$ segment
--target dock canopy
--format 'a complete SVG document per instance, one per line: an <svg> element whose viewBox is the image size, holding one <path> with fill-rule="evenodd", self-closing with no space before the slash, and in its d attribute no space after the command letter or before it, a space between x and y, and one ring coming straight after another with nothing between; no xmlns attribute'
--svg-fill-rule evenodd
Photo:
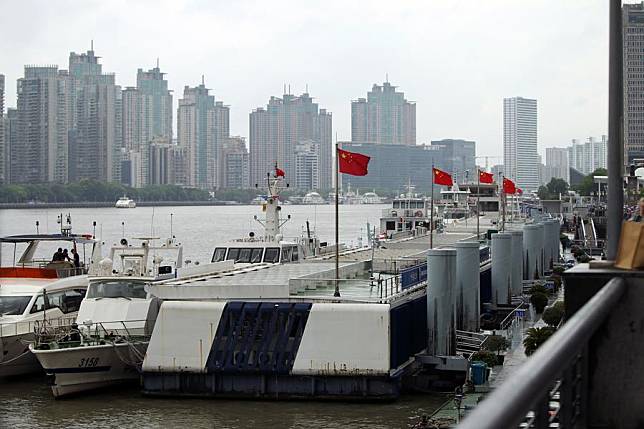
<svg viewBox="0 0 644 429"><path fill-rule="evenodd" d="M90 234L83 235L73 234L68 235L58 234L33 234L31 235L19 235L0 237L0 243L26 243L36 241L65 241L76 242L82 244L87 244L95 242L95 241Z"/></svg>

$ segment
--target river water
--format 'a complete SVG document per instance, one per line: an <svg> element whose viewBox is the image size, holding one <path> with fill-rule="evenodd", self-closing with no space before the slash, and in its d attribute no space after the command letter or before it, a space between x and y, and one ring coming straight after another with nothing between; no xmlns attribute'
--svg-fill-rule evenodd
<svg viewBox="0 0 644 429"><path fill-rule="evenodd" d="M14 380L0 380L0 428L206 428L362 428L369 429L410 427L422 414L430 414L447 399L440 395L405 395L396 402L383 404L365 404L334 402L287 402L149 398L141 396L135 386L98 392L61 400L54 400L42 375ZM126 237L149 236L168 237L170 233L170 217L172 213L172 232L185 247L183 257L197 261L208 261L216 243L246 236L250 230L261 234L261 227L252 216L262 217L261 206L248 206L184 207L140 207L135 209L89 208L63 210L0 210L0 236L35 233L38 220L40 233L58 233L56 218L59 213L71 214L74 233L93 233L92 221L96 221L96 236L105 241L107 248L122 237L123 228ZM314 206L284 206L283 214L293 216L284 226L284 237L299 236L307 219L322 241L334 242L334 211L332 205ZM361 236L366 244L367 222L379 229L379 218L384 205L351 205L340 207L340 241L357 244Z"/></svg>

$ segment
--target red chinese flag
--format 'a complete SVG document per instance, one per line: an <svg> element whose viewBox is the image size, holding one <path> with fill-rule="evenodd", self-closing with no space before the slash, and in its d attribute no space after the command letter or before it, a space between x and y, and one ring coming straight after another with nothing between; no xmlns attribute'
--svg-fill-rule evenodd
<svg viewBox="0 0 644 429"><path fill-rule="evenodd" d="M521 188L517 188L517 192L520 196L521 195L523 194L523 190Z"/></svg>
<svg viewBox="0 0 644 429"><path fill-rule="evenodd" d="M480 183L484 183L491 184L494 182L494 177L492 173L490 173L479 170L479 179Z"/></svg>
<svg viewBox="0 0 644 429"><path fill-rule="evenodd" d="M433 168L433 176L434 184L449 186L453 186L453 181L451 175L439 169L435 168Z"/></svg>
<svg viewBox="0 0 644 429"><path fill-rule="evenodd" d="M368 164L370 160L369 156L357 153L346 151L338 148L337 152L339 167L339 172L342 173L357 176L365 176L368 172Z"/></svg>
<svg viewBox="0 0 644 429"><path fill-rule="evenodd" d="M517 189L514 182L512 180L505 178L503 178L503 192L507 194L515 194Z"/></svg>
<svg viewBox="0 0 644 429"><path fill-rule="evenodd" d="M275 167L275 173L276 177L283 177L285 176L285 172L276 166Z"/></svg>

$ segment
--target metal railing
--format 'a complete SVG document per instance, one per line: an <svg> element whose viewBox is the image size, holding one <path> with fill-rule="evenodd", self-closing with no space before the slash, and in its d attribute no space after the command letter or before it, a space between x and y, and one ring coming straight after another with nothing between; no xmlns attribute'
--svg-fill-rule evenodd
<svg viewBox="0 0 644 429"><path fill-rule="evenodd" d="M43 329L49 329L51 330L71 325L76 319L75 315L74 317L65 317L40 320L23 321L0 323L0 338L5 337L37 333Z"/></svg>
<svg viewBox="0 0 644 429"><path fill-rule="evenodd" d="M521 427L543 429L552 427L569 428L585 428L587 415L586 404L587 386L588 344L590 339L612 311L625 290L625 281L620 278L613 278L579 310L515 372L513 376L495 390L468 415L458 428L463 429L496 429Z"/></svg>

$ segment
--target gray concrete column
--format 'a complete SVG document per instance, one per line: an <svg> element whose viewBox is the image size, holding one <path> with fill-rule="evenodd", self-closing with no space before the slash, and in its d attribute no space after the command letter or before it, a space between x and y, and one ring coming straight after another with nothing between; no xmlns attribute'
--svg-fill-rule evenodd
<svg viewBox="0 0 644 429"><path fill-rule="evenodd" d="M492 270L491 275L492 297L492 303L495 305L507 305L511 304L512 288L512 235L505 233L499 233L497 234L492 234L492 244L491 248L492 254Z"/></svg>
<svg viewBox="0 0 644 429"><path fill-rule="evenodd" d="M454 291L456 283L456 249L432 249L428 251L427 258L428 279L427 290L428 354L433 355L454 355L456 346L455 327L455 316Z"/></svg>
<svg viewBox="0 0 644 429"><path fill-rule="evenodd" d="M523 256L524 270L524 278L527 280L532 280L537 277L541 278L543 274L542 257L543 225L537 224L529 224L524 226L523 247L524 252Z"/></svg>
<svg viewBox="0 0 644 429"><path fill-rule="evenodd" d="M508 232L512 238L511 250L512 256L512 295L522 295L523 267L523 230L513 230Z"/></svg>
<svg viewBox="0 0 644 429"><path fill-rule="evenodd" d="M478 331L480 327L480 248L478 242L458 242L453 245L456 251L456 329L468 331Z"/></svg>

